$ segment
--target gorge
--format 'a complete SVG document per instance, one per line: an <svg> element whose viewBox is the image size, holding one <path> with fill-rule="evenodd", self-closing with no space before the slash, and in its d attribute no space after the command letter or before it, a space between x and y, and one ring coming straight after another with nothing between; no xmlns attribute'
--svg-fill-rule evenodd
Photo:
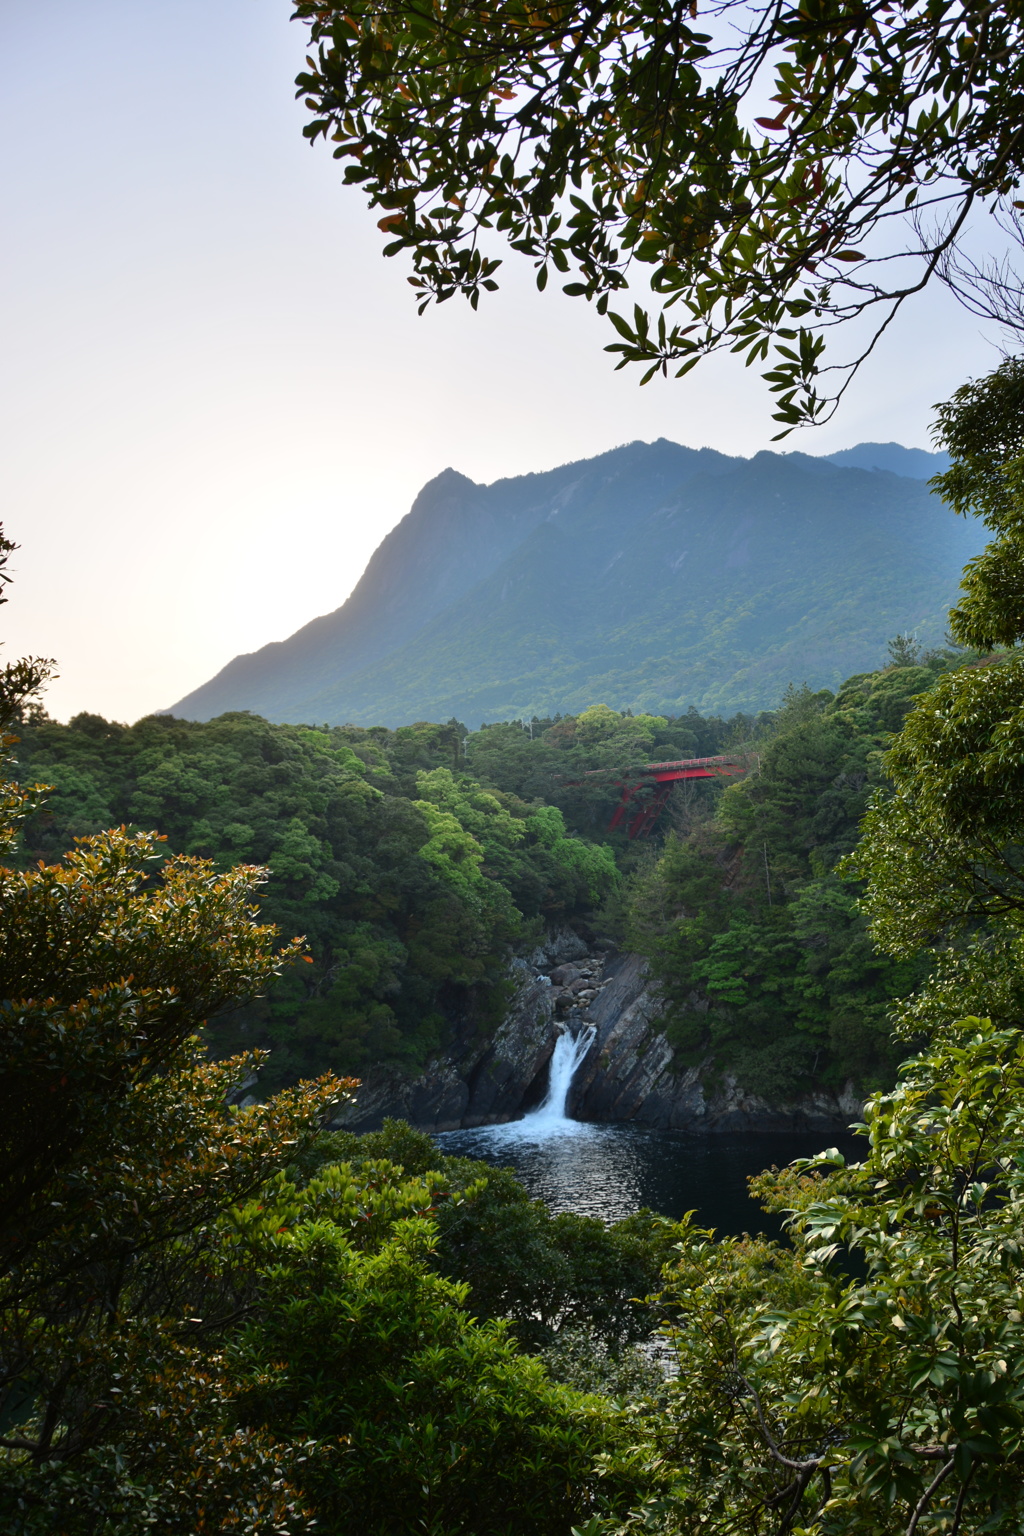
<svg viewBox="0 0 1024 1536"><path fill-rule="evenodd" d="M713 1072L713 1060L681 1068L663 1030L660 996L642 956L605 947L590 953L582 937L567 929L555 934L549 944L513 964L517 991L504 1019L490 1039L457 1038L417 1076L370 1069L352 1104L337 1120L339 1126L362 1132L377 1129L389 1116L434 1133L505 1124L530 1136L549 1129L543 1119L618 1123L703 1134L744 1132L841 1133L860 1115L861 1102L852 1082L837 1093L820 1090L769 1099L738 1083L734 1074ZM707 1011L707 1000L694 996L694 1011Z"/></svg>

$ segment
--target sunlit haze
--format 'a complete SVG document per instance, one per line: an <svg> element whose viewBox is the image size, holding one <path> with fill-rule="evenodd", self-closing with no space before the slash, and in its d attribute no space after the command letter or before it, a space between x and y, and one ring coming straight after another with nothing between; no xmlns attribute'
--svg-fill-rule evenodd
<svg viewBox="0 0 1024 1536"><path fill-rule="evenodd" d="M403 266L381 259L379 231L325 148L307 146L292 83L307 43L285 0L52 0L45 6L0 3L0 102L6 235L3 245L2 517L20 549L3 632L8 654L52 654L61 673L46 702L60 719L85 709L128 720L171 704L239 654L280 638L344 600L381 537L407 510L419 486L449 464L482 483L592 455L629 440L659 438L747 455L769 446L774 428L762 383L731 357L703 365L683 381L638 387L638 374L617 374L601 347L613 337L579 301L534 290L530 268L504 268L506 287L475 315L453 302L418 319ZM789 438L784 447L822 454L867 439L927 447L931 405L998 358L971 318L938 290L905 311L829 427Z"/></svg>

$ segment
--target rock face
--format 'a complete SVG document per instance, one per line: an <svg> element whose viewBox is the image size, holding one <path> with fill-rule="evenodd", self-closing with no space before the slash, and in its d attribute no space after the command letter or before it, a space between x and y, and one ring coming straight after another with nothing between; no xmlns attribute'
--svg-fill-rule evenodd
<svg viewBox="0 0 1024 1536"><path fill-rule="evenodd" d="M612 959L604 969L602 990L588 1010L597 1028L594 1043L573 1084L569 1109L580 1119L600 1121L617 1120L695 1132L740 1131L843 1130L860 1115L862 1105L850 1085L840 1096L823 1092L776 1104L741 1089L729 1075L710 1094L702 1079L702 1067L674 1070L673 1050L660 1029L660 1002L642 957L630 954Z"/></svg>
<svg viewBox="0 0 1024 1536"><path fill-rule="evenodd" d="M659 995L641 956L591 953L577 934L565 929L525 959L513 962L518 988L506 1018L491 1038L457 1038L446 1055L431 1062L421 1076L410 1079L393 1072L368 1077L354 1103L335 1123L359 1131L377 1128L388 1115L433 1132L513 1120L540 1102L547 1087L548 1064L559 1032L594 1025L594 1041L572 1084L568 1109L577 1118L595 1121L623 1121L695 1132L738 1131L843 1130L860 1115L861 1105L850 1085L842 1095L819 1093L775 1104L743 1090L728 1075L709 1092L700 1068L674 1069L673 1049L661 1031Z"/></svg>
<svg viewBox="0 0 1024 1536"><path fill-rule="evenodd" d="M513 962L512 972L519 985L504 1021L488 1040L471 1034L457 1035L446 1054L429 1062L423 1074L411 1079L393 1071L367 1075L357 1095L355 1105L342 1111L334 1123L357 1132L378 1128L385 1117L401 1118L422 1129L434 1132L512 1120L541 1101L547 1086L548 1064L560 1031L577 1023L576 1001L570 990L554 979L561 974L571 975L573 983L598 974L603 958L588 958L586 943L571 929L562 929L526 958Z"/></svg>
<svg viewBox="0 0 1024 1536"><path fill-rule="evenodd" d="M551 986L520 965L521 981L506 1018L489 1040L456 1039L448 1055L431 1061L421 1076L409 1079L395 1072L368 1076L358 1092L355 1105L341 1114L334 1124L359 1132L378 1128L385 1117L400 1118L423 1130L440 1131L510 1120L543 1096L547 1067L558 1033L554 1018L554 998Z"/></svg>

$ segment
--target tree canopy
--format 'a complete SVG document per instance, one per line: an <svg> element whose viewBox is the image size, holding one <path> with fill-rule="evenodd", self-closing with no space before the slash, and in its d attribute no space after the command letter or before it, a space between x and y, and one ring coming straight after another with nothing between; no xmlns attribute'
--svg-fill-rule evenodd
<svg viewBox="0 0 1024 1536"><path fill-rule="evenodd" d="M207 860L186 855L162 859L156 836L122 829L87 836L59 863L0 869L0 1517L4 1529L20 1533L60 1530L71 1536L146 1530L297 1531L308 1523L288 1476L288 1460L263 1433L237 1429L221 1359L212 1346L244 1304L245 1277L215 1254L215 1230L224 1213L275 1174L319 1132L320 1123L353 1084L325 1076L249 1108L232 1108L231 1097L259 1064L259 1052L211 1065L199 1037L208 1011L255 995L303 951L301 941L281 944L276 928L257 922L252 898L264 872L254 866L219 871ZM45 786L20 787L8 779L16 736L0 737L0 849L13 849L20 826L45 796ZM31 710L49 664L28 658L0 672L0 723L7 728ZM0 570L12 546L0 533Z"/></svg>
<svg viewBox="0 0 1024 1536"><path fill-rule="evenodd" d="M899 1051L891 1037L892 1004L922 980L928 964L913 946L895 962L871 943L855 886L837 876L836 865L857 843L859 821L881 779L882 748L918 696L958 660L947 652L849 679L836 694L795 689L750 745L756 770L693 807L689 825L681 821L657 860L642 864L627 878L622 905L629 946L647 955L662 991L666 1034L681 1064L734 1074L740 1082L775 1100L825 1085L837 1091L852 1079L860 1090L890 1084Z"/></svg>
<svg viewBox="0 0 1024 1536"><path fill-rule="evenodd" d="M1019 105L1024 89L1020 18L1013 7L934 0L819 0L798 4L638 0L612 6L581 0L539 6L504 0L482 9L447 0L357 0L345 5L299 0L294 14L309 26L313 51L296 83L311 115L304 133L333 142L348 181L362 187L388 240L384 254L411 253L413 286L422 306L462 293L475 308L482 293L496 288L502 242L533 261L541 289L553 273L568 294L594 302L619 333L607 349L646 371L684 374L705 354L725 348L763 362L783 430L824 419L901 304L937 276L979 311L1020 326L1020 285L1008 260L973 258L969 239L973 217L1003 224L987 239L1018 233L1016 198L1024 157ZM826 331L860 316L851 357L841 364L823 363ZM611 307L640 263L652 296L621 315Z"/></svg>
<svg viewBox="0 0 1024 1536"><path fill-rule="evenodd" d="M983 959L976 979L990 985L998 971L1008 983L1019 973L1019 938L1024 901L1021 871L1021 808L1024 786L1024 614L1020 599L1024 549L1024 360L1012 357L987 378L966 385L940 409L937 438L951 452L951 468L934 483L958 512L978 514L995 536L983 553L966 567L961 602L950 616L953 636L983 648L976 664L948 674L918 700L883 760L890 785L874 794L851 865L869 880L868 906L877 943L894 954L906 954L927 943L970 943L980 955L994 942L1011 945L999 967ZM988 1011L995 1001L990 990L976 1005Z"/></svg>
<svg viewBox="0 0 1024 1536"><path fill-rule="evenodd" d="M898 1088L867 1103L865 1160L847 1167L836 1149L753 1181L766 1206L789 1213L787 1247L753 1239L715 1241L714 1234L691 1226L679 1244L679 1261L666 1270L664 1295L681 1374L660 1416L639 1422L634 1456L651 1468L668 1463L672 1483L624 1520L594 1518L578 1536L667 1536L698 1530L720 1536L960 1536L1021 1530L1024 1460L1024 1376L1022 1372L1021 1122L1022 1052L1020 1030L996 1031L988 1021L966 1018L905 1067ZM850 1252L857 1254L858 1277L849 1275Z"/></svg>
<svg viewBox="0 0 1024 1536"><path fill-rule="evenodd" d="M311 729L234 712L204 724L153 716L127 727L84 713L65 725L38 716L20 726L18 775L26 785L38 777L51 785L43 806L27 821L17 858L26 866L55 860L73 837L101 837L106 826L159 827L165 842L148 846L148 855L211 859L222 880L240 857L268 869L258 895L263 917L308 939L312 963L289 969L272 990L228 1013L209 1001L210 1037L219 1055L261 1045L274 1051L263 1082L276 1086L329 1067L346 1074L386 1061L413 1071L466 1021L483 1030L498 1023L507 995L507 962L514 947L530 949L548 927L585 918L618 882L613 846L625 844L625 833L606 835L623 772L651 759L714 754L735 724L690 713L674 721L595 707L574 718L497 724L470 735L456 722L400 727Z"/></svg>

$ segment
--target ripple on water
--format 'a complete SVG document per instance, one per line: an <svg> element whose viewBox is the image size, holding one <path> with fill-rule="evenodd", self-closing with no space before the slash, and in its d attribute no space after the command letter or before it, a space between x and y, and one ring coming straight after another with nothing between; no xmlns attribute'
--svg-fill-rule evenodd
<svg viewBox="0 0 1024 1536"><path fill-rule="evenodd" d="M446 1154L477 1158L497 1166L510 1166L534 1197L543 1199L554 1212L568 1211L616 1222L644 1206L676 1219L693 1208L699 1222L731 1235L753 1230L778 1235L780 1222L763 1214L748 1195L746 1178L773 1164L779 1166L837 1145L849 1160L862 1157L867 1143L847 1133L809 1132L776 1133L728 1132L701 1136L623 1124L596 1124L535 1115L507 1124L438 1134L436 1141Z"/></svg>

